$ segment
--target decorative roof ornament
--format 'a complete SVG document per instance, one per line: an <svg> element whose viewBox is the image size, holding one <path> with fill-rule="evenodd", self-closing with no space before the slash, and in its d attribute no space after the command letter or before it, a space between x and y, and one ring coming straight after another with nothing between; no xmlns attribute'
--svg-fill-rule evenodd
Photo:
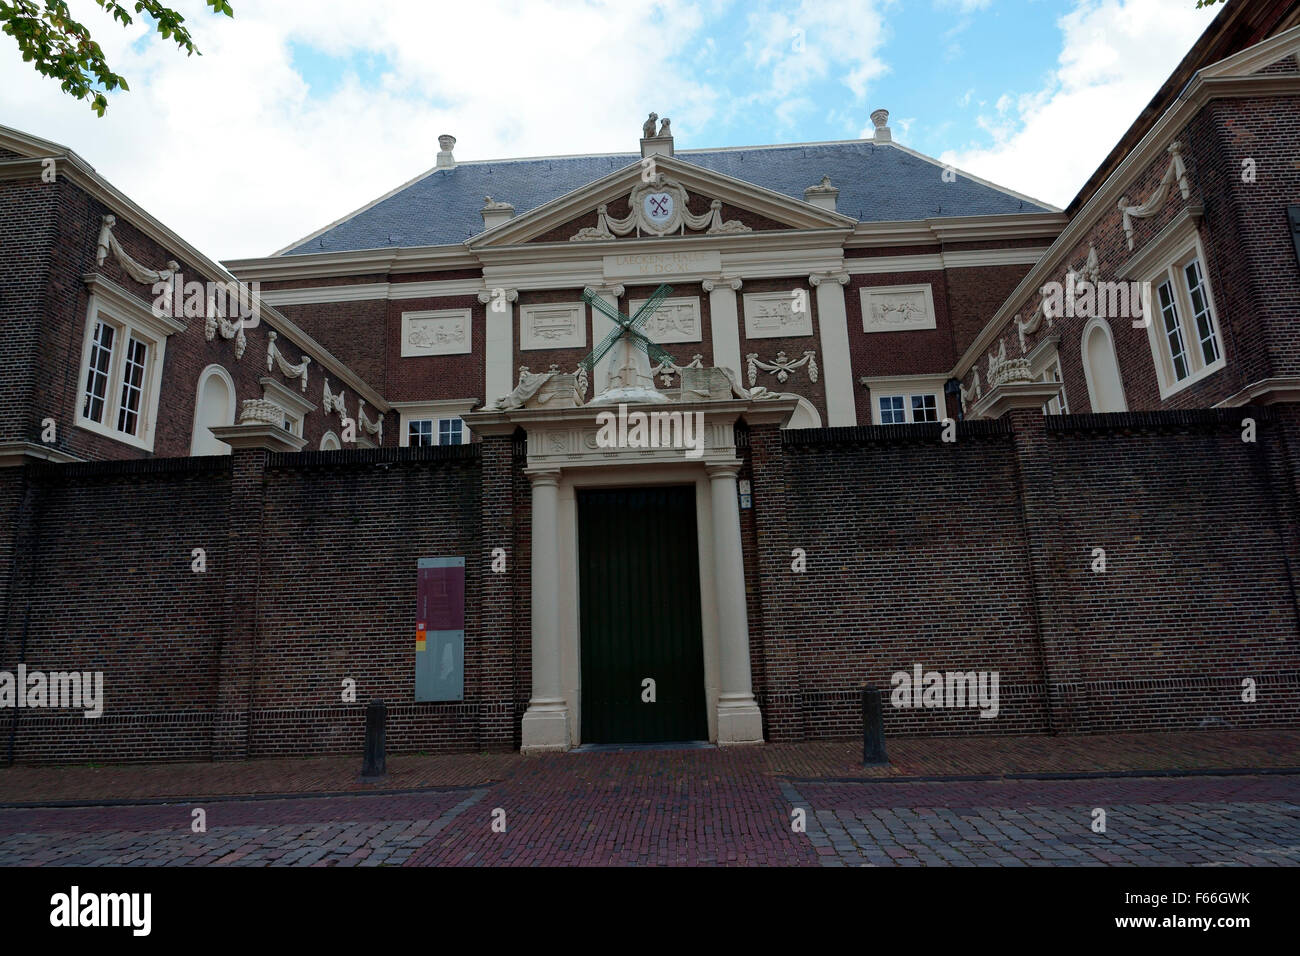
<svg viewBox="0 0 1300 956"><path fill-rule="evenodd" d="M1158 187L1144 203L1137 205L1129 205L1126 196L1121 196L1117 204L1118 208L1122 215L1122 225L1130 252L1135 248L1133 218L1148 218L1157 214L1163 206L1169 194L1172 184L1176 181L1184 201L1190 198L1190 186L1185 165L1181 156L1181 142L1175 141L1166 149L1172 159Z"/></svg>
<svg viewBox="0 0 1300 956"><path fill-rule="evenodd" d="M649 182L639 181L628 194L629 215L619 220L609 216L607 203L597 206L597 222L595 226L582 227L569 241L607 240L631 234L661 236L674 232L703 231L707 234L734 234L751 232L752 228L737 220L722 220L722 201L716 199L711 202L709 211L700 215L692 214L688 207L688 192L680 184L658 173Z"/></svg>
<svg viewBox="0 0 1300 956"><path fill-rule="evenodd" d="M655 135L655 125L658 118L658 114L654 112L649 112L647 120L643 123L642 138L653 138Z"/></svg>

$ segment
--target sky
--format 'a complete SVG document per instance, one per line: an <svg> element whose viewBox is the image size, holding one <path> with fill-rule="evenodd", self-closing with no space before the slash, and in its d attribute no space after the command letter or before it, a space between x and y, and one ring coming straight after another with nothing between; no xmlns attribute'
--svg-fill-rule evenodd
<svg viewBox="0 0 1300 956"><path fill-rule="evenodd" d="M21 61L14 39L0 34L0 123L67 145L142 206L203 251L218 260L269 255L433 167L439 133L455 134L457 161L579 153L634 152L648 111L671 117L676 149L852 139L870 135L872 110L887 108L895 141L1057 207L1068 203L1220 8L1197 10L1194 0L702 0L472 0L232 0L234 19L208 13L200 0L175 0L203 56L188 57L141 19L126 29L110 21L91 0L70 0L131 92L113 94L103 119Z"/></svg>

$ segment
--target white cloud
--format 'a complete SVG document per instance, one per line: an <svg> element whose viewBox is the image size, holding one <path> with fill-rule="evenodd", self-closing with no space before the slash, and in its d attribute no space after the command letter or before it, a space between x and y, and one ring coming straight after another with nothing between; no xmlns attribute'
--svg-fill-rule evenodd
<svg viewBox="0 0 1300 956"><path fill-rule="evenodd" d="M997 100L996 113L979 115L978 125L992 136L994 144L946 150L940 158L945 162L1064 208L1113 147L1208 24L1210 17L1187 0L1083 0L1058 21L1063 37L1057 68L1042 88L1015 96L1005 94Z"/></svg>
<svg viewBox="0 0 1300 956"><path fill-rule="evenodd" d="M240 0L234 20L205 14L200 0L178 0L204 56L187 58L138 22L129 32L112 23L89 0L75 0L73 9L100 42L113 68L128 78L132 92L114 97L103 120L21 62L9 39L0 39L0 114L7 124L72 147L127 194L211 255L223 258L265 254L339 217L433 165L437 133L455 133L458 159L635 150L641 122L650 109L671 114L677 135L705 127L718 94L674 68L673 54L697 48L702 11L683 0L597 0L579 5L550 0L476 0L471 4L413 4L392 0ZM315 96L292 65L291 42L343 57L359 52L377 55L390 65L380 84L364 87L353 77L323 97Z"/></svg>

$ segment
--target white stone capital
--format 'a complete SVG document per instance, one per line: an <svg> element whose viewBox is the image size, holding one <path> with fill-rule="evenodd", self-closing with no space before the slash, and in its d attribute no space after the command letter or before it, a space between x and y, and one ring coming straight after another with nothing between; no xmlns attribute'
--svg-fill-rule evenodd
<svg viewBox="0 0 1300 956"><path fill-rule="evenodd" d="M814 273L810 275L808 281L814 287L820 286L824 283L837 283L840 285L846 285L849 281L849 275L847 271L832 271L828 272Z"/></svg>
<svg viewBox="0 0 1300 956"><path fill-rule="evenodd" d="M716 288L721 289L728 288L734 292L741 290L744 281L739 277L715 277L702 280L702 286L705 292L712 292Z"/></svg>

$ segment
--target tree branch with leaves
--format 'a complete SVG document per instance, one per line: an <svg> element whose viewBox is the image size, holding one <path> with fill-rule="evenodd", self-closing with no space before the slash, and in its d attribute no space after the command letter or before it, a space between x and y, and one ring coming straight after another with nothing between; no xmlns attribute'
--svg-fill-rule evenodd
<svg viewBox="0 0 1300 956"><path fill-rule="evenodd" d="M100 46L91 36L87 27L72 17L64 0L0 0L0 29L17 41L23 60L32 64L39 73L59 81L64 92L82 100L88 100L92 109L102 118L108 106L107 92L129 89L126 79L111 69ZM109 0L96 0L97 4L125 27L135 22L128 4L135 14L151 18L161 37L174 41L187 55L201 55L184 23L184 17L156 0L137 0L130 4ZM205 0L213 12L233 17L233 10L227 0Z"/></svg>

